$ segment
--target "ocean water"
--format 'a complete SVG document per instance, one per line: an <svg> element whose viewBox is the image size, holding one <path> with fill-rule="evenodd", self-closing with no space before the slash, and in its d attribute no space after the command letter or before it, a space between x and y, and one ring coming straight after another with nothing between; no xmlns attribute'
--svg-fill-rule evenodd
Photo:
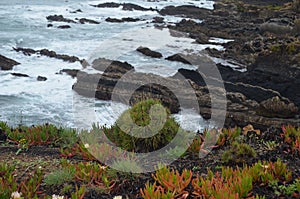
<svg viewBox="0 0 300 199"><path fill-rule="evenodd" d="M143 46L160 51L164 57L177 53L199 52L210 45L203 45L195 44L193 39L182 37L173 37L168 29L156 29L151 21L159 13L152 11L125 11L120 8L96 8L91 6L99 3L112 2L103 0L92 1L78 0L1 0L0 5L0 54L22 63L14 67L12 71L0 71L0 121L5 121L11 125L25 124L26 125L41 124L46 122L69 127L79 128L90 128L93 122L102 125L112 125L118 116L129 107L119 103L108 101L103 101L82 97L72 90L72 86L77 80L65 74L56 74L63 69L82 69L80 62L70 63L48 57L35 55L29 56L14 51L12 47L18 47L53 50L58 53L77 56L90 62L94 59L99 57L126 61L134 66L136 71L157 74L164 76L173 76L179 68L195 69L193 66L157 59L146 57L135 51L136 47ZM193 5L210 9L213 9L213 1L199 0L166 0L155 2L144 0L119 1L113 0L113 2L124 2L137 4L141 6L160 9L169 5ZM194 131L205 128L208 123L192 110L184 110L183 112L174 116L185 128ZM68 24L63 22L48 22L46 17L53 14L62 15L66 18L75 19L86 18L96 20L101 24L70 24L70 29L58 29L57 26ZM124 23L109 23L104 21L107 17L117 18L128 17L139 18L143 21ZM181 21L182 17L165 16L165 20L170 24ZM11 72L23 73L28 74L28 78L11 76ZM36 80L37 76L47 76L47 81L41 82ZM48 23L52 23L54 27L47 28ZM215 45L214 48L222 49L221 45ZM83 12L71 13L78 9ZM87 67L85 71L93 71ZM83 110L79 107L89 107ZM213 39L222 42L218 38Z"/></svg>

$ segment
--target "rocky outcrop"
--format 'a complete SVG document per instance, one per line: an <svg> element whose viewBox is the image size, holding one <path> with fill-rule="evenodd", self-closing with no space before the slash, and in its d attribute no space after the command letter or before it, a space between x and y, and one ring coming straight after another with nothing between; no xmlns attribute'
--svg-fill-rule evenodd
<svg viewBox="0 0 300 199"><path fill-rule="evenodd" d="M151 8L145 8L141 6L135 4L129 3L119 3L111 2L109 3L103 3L96 5L92 5L93 7L104 8L117 8L122 6L122 9L124 10L133 11L131 10L147 11L155 11L155 9Z"/></svg>
<svg viewBox="0 0 300 199"><path fill-rule="evenodd" d="M111 18L109 17L104 20L107 22L115 23L130 22L136 22L141 20L137 18L133 18L129 17L119 19L115 18Z"/></svg>
<svg viewBox="0 0 300 199"><path fill-rule="evenodd" d="M51 51L47 49L36 50L28 48L13 48L14 50L18 52L22 52L25 55L29 56L33 54L37 54L53 58L60 59L64 61L73 62L80 61L80 59L79 58L75 56L71 56L62 54L58 54L54 51Z"/></svg>
<svg viewBox="0 0 300 199"><path fill-rule="evenodd" d="M16 65L21 64L16 61L1 55L0 56L0 69L3 70L12 70L12 68Z"/></svg>
<svg viewBox="0 0 300 199"><path fill-rule="evenodd" d="M172 113L177 113L182 108L194 108L195 102L200 108L199 113L206 119L210 119L212 114L211 109L211 97L208 90L205 86L200 86L191 81L189 83L192 89L186 89L186 82L179 79L169 78L164 78L156 75L139 73L131 71L124 76L122 75L118 77L112 73L96 74L88 74L83 72L79 72L77 78L77 82L73 85L73 89L80 94L85 96L92 97L103 100L110 100L112 99L119 102L133 104L138 101L147 98L156 98L161 100L164 105L170 109ZM242 125L246 125L250 123L255 127L266 128L270 125L274 125L279 127L283 124L298 124L299 120L295 117L289 118L289 119L274 117L267 117L263 114L257 114L257 110L266 102L259 103L254 100L248 98L243 94L236 92L229 92L226 94L227 100L227 117L225 121L226 126ZM223 92L218 88L211 88L215 92ZM292 105L286 105L288 106L279 110L285 110ZM180 97L174 95L174 93L180 93ZM221 108L220 110L216 110L217 114L222 112ZM278 109L273 109L277 114ZM145 84L145 82L151 82L151 84ZM281 103L284 99L280 99ZM178 100L178 99L180 99L180 105ZM166 87L163 85L169 85Z"/></svg>
<svg viewBox="0 0 300 199"><path fill-rule="evenodd" d="M63 17L63 15L49 15L51 16L47 16L46 19L49 21L63 22L70 23L76 23L76 21L69 19Z"/></svg>
<svg viewBox="0 0 300 199"><path fill-rule="evenodd" d="M158 52L148 49L150 48L140 46L140 48L139 46L136 50L141 53L147 56L155 58L161 58L162 56L162 54Z"/></svg>
<svg viewBox="0 0 300 199"><path fill-rule="evenodd" d="M183 5L185 6L176 6L178 7L172 6L168 6L159 11L160 14L163 15L170 15L183 16L191 18L201 19L205 19L205 17L209 14L211 14L211 11L207 9L188 5Z"/></svg>

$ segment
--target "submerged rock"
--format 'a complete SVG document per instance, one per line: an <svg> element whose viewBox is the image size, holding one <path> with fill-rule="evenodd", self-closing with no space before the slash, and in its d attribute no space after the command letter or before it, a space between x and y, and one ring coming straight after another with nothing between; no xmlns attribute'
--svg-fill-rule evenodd
<svg viewBox="0 0 300 199"><path fill-rule="evenodd" d="M11 75L19 77L29 77L29 75L21 73L11 73Z"/></svg>
<svg viewBox="0 0 300 199"><path fill-rule="evenodd" d="M136 22L141 20L137 18L132 18L130 17L118 19L116 18L111 18L109 17L104 20L107 22L115 23L130 22Z"/></svg>

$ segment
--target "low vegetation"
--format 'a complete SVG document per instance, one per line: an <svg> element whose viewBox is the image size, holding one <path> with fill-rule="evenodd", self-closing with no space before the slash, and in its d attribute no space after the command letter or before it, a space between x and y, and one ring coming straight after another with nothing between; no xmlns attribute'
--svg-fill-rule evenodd
<svg viewBox="0 0 300 199"><path fill-rule="evenodd" d="M179 158L169 166L157 165L157 171L150 173L141 173L142 169L135 159L134 155L128 159L121 160L114 158L127 155L124 151L146 152L156 150L169 143L181 128L168 111L156 117L162 117L166 113L166 122L157 135L147 138L136 138L127 134L134 126L118 127L118 122L111 127L101 127L96 125L90 130L77 133L76 130L59 127L50 124L28 127L22 126L10 128L5 122L0 122L1 153L0 170L0 198L22 198L26 199L43 198L112 198L116 196L132 198L158 199L165 198L234 198L251 198L258 199L274 197L289 198L300 198L300 175L299 171L300 147L300 127L284 126L280 129L261 132L252 126L206 130L197 134L187 150L183 154L180 147L167 150L166 154ZM155 118L151 117L151 106L159 104L159 101L150 100L139 103L122 115L119 120L127 120L130 115L137 126L145 127ZM120 146L122 150L113 148L112 145L104 142L103 133L116 145ZM138 174L121 172L125 168L133 168ZM207 152L207 156L199 159L199 152ZM105 163L113 166L109 167Z"/></svg>

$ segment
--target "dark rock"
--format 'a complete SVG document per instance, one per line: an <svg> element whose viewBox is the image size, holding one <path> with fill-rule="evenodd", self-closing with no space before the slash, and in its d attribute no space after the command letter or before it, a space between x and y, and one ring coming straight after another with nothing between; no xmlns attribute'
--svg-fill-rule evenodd
<svg viewBox="0 0 300 199"><path fill-rule="evenodd" d="M46 81L47 79L47 78L42 76L38 76L37 79L37 81Z"/></svg>
<svg viewBox="0 0 300 199"><path fill-rule="evenodd" d="M127 62L123 62L117 61L101 58L97 59L95 59L92 63L92 67L97 70L102 71L106 74L110 74L110 76L119 77L131 70L134 70L134 67L128 63Z"/></svg>
<svg viewBox="0 0 300 199"><path fill-rule="evenodd" d="M32 56L30 55L37 53L38 51L28 48L23 48L19 47L17 48L13 48L13 50L15 50L17 52L22 52L24 55L28 56Z"/></svg>
<svg viewBox="0 0 300 199"><path fill-rule="evenodd" d="M63 69L62 71L61 69L59 73L65 73L69 75L73 78L74 78L78 75L76 74L80 71L77 69Z"/></svg>
<svg viewBox="0 0 300 199"><path fill-rule="evenodd" d="M4 56L0 55L0 69L3 70L10 70L14 67L13 66L20 64L20 63L17 62Z"/></svg>
<svg viewBox="0 0 300 199"><path fill-rule="evenodd" d="M11 75L19 77L30 77L26 74L18 73L11 73Z"/></svg>
<svg viewBox="0 0 300 199"><path fill-rule="evenodd" d="M0 126L0 142L6 142L7 138L6 132L4 132L4 131Z"/></svg>
<svg viewBox="0 0 300 199"><path fill-rule="evenodd" d="M49 15L51 16L47 16L46 19L49 21L66 22L69 23L77 23L73 20L65 18L61 15Z"/></svg>
<svg viewBox="0 0 300 199"><path fill-rule="evenodd" d="M145 47L139 47L136 49L139 53L140 52L145 55L148 56L155 58L161 58L162 56L162 54L158 52L150 50L149 48Z"/></svg>
<svg viewBox="0 0 300 199"><path fill-rule="evenodd" d="M100 24L100 22L94 20L83 18L82 18L78 21L82 24L88 23L91 24Z"/></svg>
<svg viewBox="0 0 300 199"><path fill-rule="evenodd" d="M109 17L105 19L105 21L113 23L117 23L128 22L135 22L140 20L141 19L135 18L130 18L130 17L119 19L115 18L111 18Z"/></svg>
<svg viewBox="0 0 300 199"><path fill-rule="evenodd" d="M159 11L160 14L163 15L170 15L183 16L191 18L201 19L205 19L207 15L211 14L211 10L203 8L201 8L189 5L185 5L183 6L176 6L178 7L172 6L168 6Z"/></svg>
<svg viewBox="0 0 300 199"><path fill-rule="evenodd" d="M47 24L47 27L53 27L53 24Z"/></svg>
<svg viewBox="0 0 300 199"><path fill-rule="evenodd" d="M154 9L150 8L145 8L141 6L135 4L129 3L118 3L111 2L107 3L103 3L96 5L92 5L92 6L100 8L117 8L121 6L122 6L123 11L124 10L128 10L130 11L134 10L147 11L149 10L154 11Z"/></svg>
<svg viewBox="0 0 300 199"><path fill-rule="evenodd" d="M176 61L181 62L185 64L190 64L191 66L191 63L184 58L185 57L179 54L174 54L174 55L167 57L166 60L172 61Z"/></svg>
<svg viewBox="0 0 300 199"><path fill-rule="evenodd" d="M36 54L37 53L41 55L48 56L48 57L60 59L64 61L73 62L80 61L80 59L79 58L75 56L71 56L62 54L58 54L54 51L51 51L47 49L38 50L34 50L29 48L13 48L15 51L19 52L23 52L23 54L28 55Z"/></svg>
<svg viewBox="0 0 300 199"><path fill-rule="evenodd" d="M92 5L93 7L104 8L117 8L121 6L122 4L117 3L113 2L106 2L108 3L103 3L96 5Z"/></svg>
<svg viewBox="0 0 300 199"><path fill-rule="evenodd" d="M80 9L78 9L74 11L70 11L70 13L76 13L81 12L82 14L82 10Z"/></svg>
<svg viewBox="0 0 300 199"><path fill-rule="evenodd" d="M152 22L155 23L164 23L164 18L162 17L154 17Z"/></svg>
<svg viewBox="0 0 300 199"><path fill-rule="evenodd" d="M68 29L72 27L69 25L61 25L56 28L63 29Z"/></svg>

